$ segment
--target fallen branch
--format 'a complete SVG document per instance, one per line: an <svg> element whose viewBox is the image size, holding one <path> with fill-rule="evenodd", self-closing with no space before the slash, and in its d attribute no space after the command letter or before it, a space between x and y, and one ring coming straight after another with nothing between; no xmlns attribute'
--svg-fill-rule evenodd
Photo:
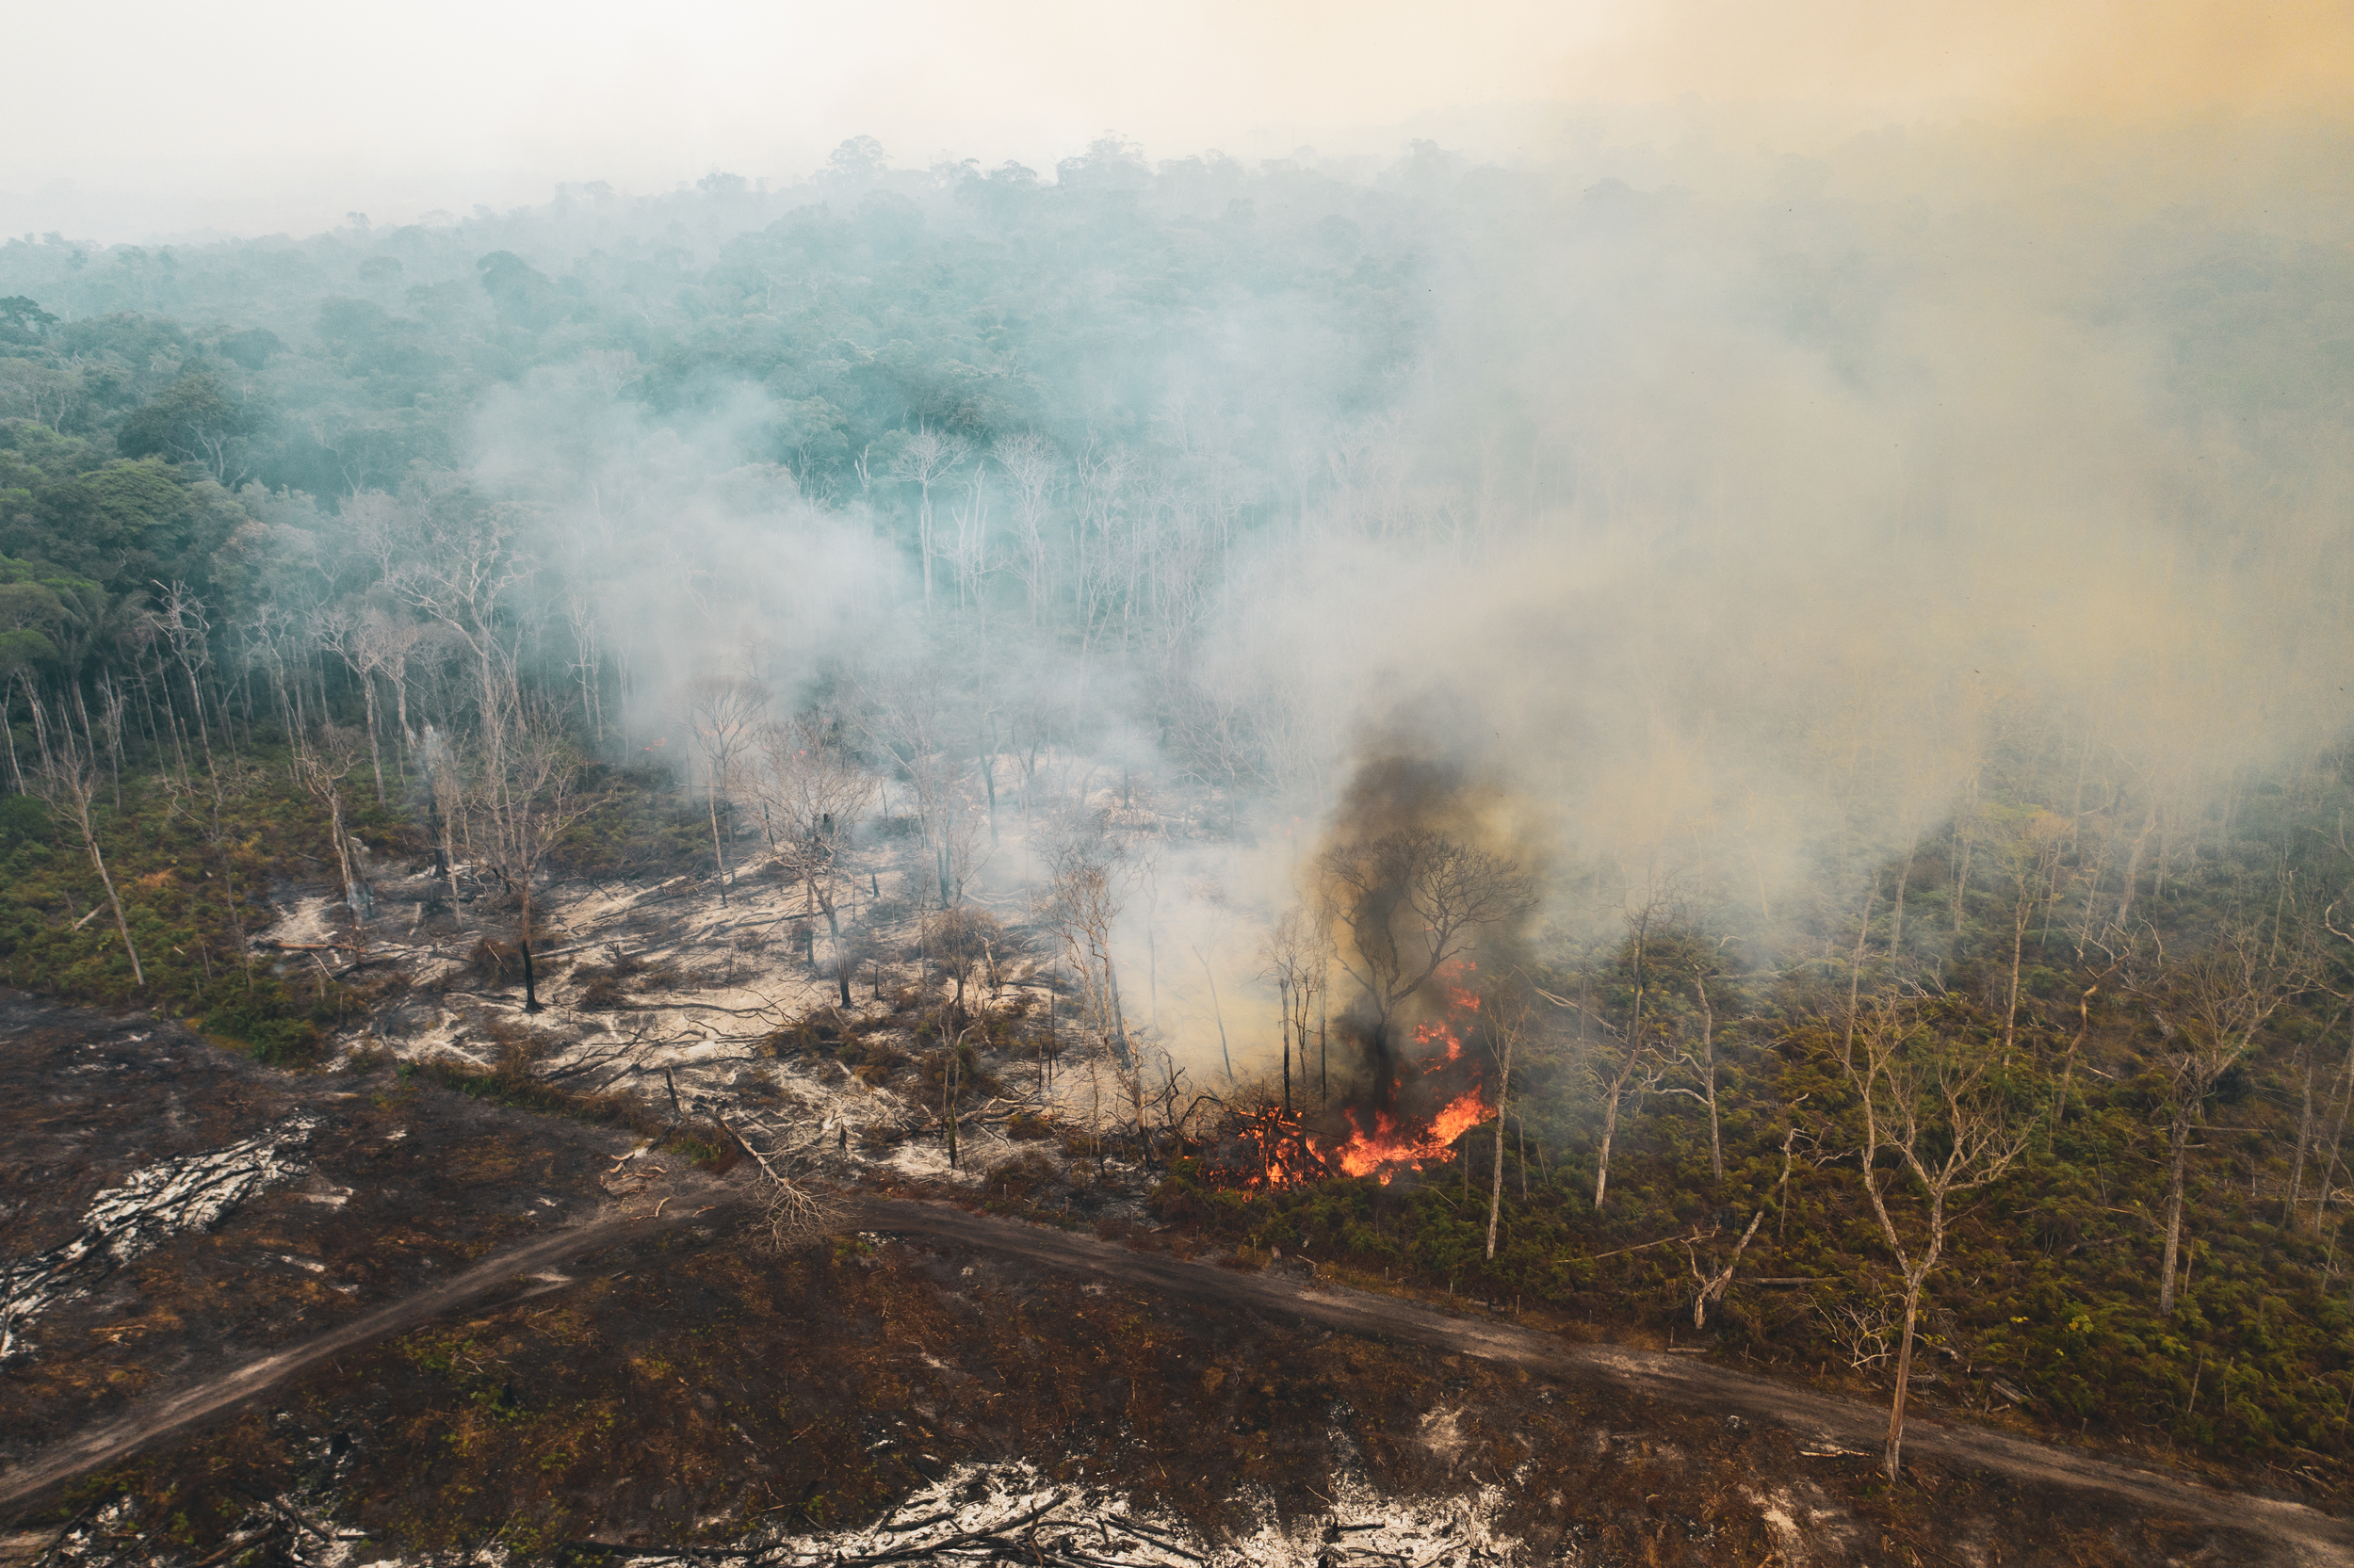
<svg viewBox="0 0 2354 1568"><path fill-rule="evenodd" d="M944 1551L964 1544L1002 1536L1034 1523L1062 1504L1064 1495L1058 1492L1046 1503L1020 1516L983 1528L957 1533L933 1542L914 1544L886 1552L860 1558L843 1558L845 1563L876 1563L905 1560Z"/></svg>
<svg viewBox="0 0 2354 1568"><path fill-rule="evenodd" d="M1702 1238L1697 1230L1691 1237L1672 1237L1596 1254L1590 1254L1586 1261L1598 1261L1601 1259L1664 1245L1685 1243Z"/></svg>
<svg viewBox="0 0 2354 1568"><path fill-rule="evenodd" d="M815 1240L831 1230L834 1216L831 1205L781 1172L722 1115L715 1112L714 1121L723 1133L753 1157L771 1185L771 1200L763 1215L769 1244L779 1251L788 1251Z"/></svg>

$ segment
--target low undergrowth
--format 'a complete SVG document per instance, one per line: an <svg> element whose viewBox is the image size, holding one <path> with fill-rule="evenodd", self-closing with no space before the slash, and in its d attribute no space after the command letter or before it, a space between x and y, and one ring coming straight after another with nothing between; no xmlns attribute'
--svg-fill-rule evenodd
<svg viewBox="0 0 2354 1568"><path fill-rule="evenodd" d="M2354 1455L2354 1307L2329 1237L2281 1222L2280 1204L2226 1178L2200 1186L2187 1228L2190 1282L2170 1317L2155 1308L2160 1233L2147 1204L2146 1116L2127 1078L2081 1097L2023 1169L1962 1211L1926 1296L1915 1398L1981 1416L2010 1413L2071 1436L2093 1431L2200 1460L2265 1467L2337 1498L2348 1495L2345 1465ZM1151 1200L1156 1214L1237 1246L1299 1252L1368 1276L1711 1347L1761 1364L1884 1390L1892 1375L1901 1317L1892 1272L1849 1156L1799 1166L1787 1194L1773 1193L1780 1153L1761 1123L1750 1147L1730 1146L1724 1178L1710 1176L1705 1119L1680 1107L1647 1112L1635 1147L1618 1153L1605 1205L1593 1203L1595 1140L1575 1134L1550 1149L1507 1136L1496 1255L1485 1255L1495 1124L1467 1134L1452 1161L1392 1179L1336 1179L1267 1193L1218 1185L1199 1158L1178 1159ZM1702 1278L1721 1268L1760 1205L1765 1212L1731 1287L1695 1333L1692 1308ZM1804 1064L1768 1059L1752 1070L1804 1075Z"/></svg>
<svg viewBox="0 0 2354 1568"><path fill-rule="evenodd" d="M330 975L325 957L254 955L248 939L278 917L271 892L284 884L332 882L337 876L330 832L316 805L292 782L282 757L265 753L219 760L215 774L184 780L165 772L132 773L99 797L93 811L99 843L138 955L141 984L106 902L106 893L75 829L27 795L0 796L0 981L65 999L107 1007L148 1005L187 1018L206 1034L279 1064L312 1060L326 1031L356 1015L367 994ZM348 800L348 825L369 849L385 854L415 853L422 846L398 808L379 809L364 788Z"/></svg>

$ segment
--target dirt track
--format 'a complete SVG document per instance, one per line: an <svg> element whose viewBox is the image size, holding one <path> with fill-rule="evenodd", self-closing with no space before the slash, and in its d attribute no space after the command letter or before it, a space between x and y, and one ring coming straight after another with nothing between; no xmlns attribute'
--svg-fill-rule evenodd
<svg viewBox="0 0 2354 1568"><path fill-rule="evenodd" d="M112 1463L241 1404L321 1360L521 1284L508 1300L520 1300L564 1287L569 1279L534 1278L575 1257L710 1220L711 1212L690 1205L657 1219L615 1216L560 1230L502 1253L433 1285L360 1317L294 1347L248 1361L222 1375L136 1405L117 1418L99 1424L15 1470L0 1475L0 1508L15 1507L86 1472Z"/></svg>
<svg viewBox="0 0 2354 1568"><path fill-rule="evenodd" d="M1424 1345L1515 1366L1564 1383L1604 1386L1672 1408L1779 1426L1827 1447L1875 1453L1886 1417L1878 1408L1691 1359L1607 1346L1577 1346L1517 1326L1449 1314L1409 1301L1276 1274L1243 1272L1137 1251L1018 1221L988 1218L935 1204L867 1198L854 1201L842 1217L846 1225L1088 1274L1168 1296L1307 1320L1346 1334ZM510 1301L562 1288L569 1281L546 1276L566 1260L715 1219L690 1201L659 1219L609 1217L546 1235L294 1347L252 1359L219 1377L142 1402L0 1477L0 1509L22 1505L86 1472L119 1461L235 1408L322 1359L506 1290ZM2354 1527L2295 1503L2211 1490L2192 1482L1980 1429L1917 1417L1908 1428L1908 1451L1958 1469L1986 1471L2038 1485L2099 1494L2126 1504L2270 1535L2309 1563L2354 1562Z"/></svg>
<svg viewBox="0 0 2354 1568"><path fill-rule="evenodd" d="M1698 1360L1610 1346L1573 1346L1541 1333L1486 1319L1458 1317L1395 1298L1261 1273L1245 1273L1128 1250L1036 1226L926 1204L868 1201L853 1220L866 1227L1080 1270L1194 1300L1214 1300L1311 1320L1344 1333L1419 1343L1514 1366L1561 1382L1606 1384L1665 1404L1779 1425L1829 1445L1876 1455L1887 1430L1885 1410ZM2319 1561L2354 1563L2354 1525L2285 1501L2221 1491L1987 1430L1915 1416L1908 1425L1908 1453L2042 1484L2107 1494L2127 1502L2273 1535Z"/></svg>

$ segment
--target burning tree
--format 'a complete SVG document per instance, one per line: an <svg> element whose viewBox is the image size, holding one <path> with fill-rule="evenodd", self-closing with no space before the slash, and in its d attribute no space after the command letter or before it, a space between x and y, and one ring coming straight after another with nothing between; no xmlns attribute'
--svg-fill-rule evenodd
<svg viewBox="0 0 2354 1568"><path fill-rule="evenodd" d="M1520 920L1534 904L1534 886L1515 861L1460 842L1442 832L1419 829L1395 832L1329 849L1321 860L1326 885L1323 913L1338 963L1356 984L1361 1001L1377 1096L1396 1079L1394 1027L1399 1011L1447 966L1465 958L1483 932Z"/></svg>
<svg viewBox="0 0 2354 1568"><path fill-rule="evenodd" d="M1458 1141L1492 1113L1483 1084L1492 1070L1502 1090L1523 1019L1516 1013L1500 1035L1485 1014L1471 953L1482 938L1522 918L1534 903L1534 885L1516 862L1431 829L1410 828L1359 837L1328 849L1321 859L1322 905L1285 915L1260 946L1282 1006L1284 1049L1282 1103L1232 1113L1230 1135L1242 1149L1244 1164L1225 1173L1243 1185L1280 1187L1339 1174L1390 1181L1400 1169L1455 1159ZM1320 1129L1293 1112L1293 1052L1304 1071L1311 1018L1321 1038L1328 968L1335 961L1354 983L1357 1003L1343 1021L1363 1048L1366 1075L1355 1083L1349 1104L1325 1113ZM1407 1012L1414 1013L1410 1043L1404 1036Z"/></svg>

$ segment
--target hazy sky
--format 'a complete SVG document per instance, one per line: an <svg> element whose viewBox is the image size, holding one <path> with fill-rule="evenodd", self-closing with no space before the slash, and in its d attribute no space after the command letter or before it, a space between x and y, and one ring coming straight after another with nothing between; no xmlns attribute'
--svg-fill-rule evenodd
<svg viewBox="0 0 2354 1568"><path fill-rule="evenodd" d="M605 179L625 189L660 189L716 169L772 179L804 173L846 136L876 135L901 163L954 155L1026 161L1042 170L1107 129L1139 139L1155 158L1218 147L1248 158L1293 149L1388 153L1418 133L1493 157L1539 157L1559 110L1624 118L1663 109L1795 142L1871 127L1977 120L2121 123L2200 111L2331 106L2354 74L2354 8L2338 0L1936 0L1894 6L1880 0L1213 0L1184 6L1031 0L982 6L925 0L524 4L514 0L416 0L398 8L244 0L200 8L167 0L105 0L18 8L9 30L17 71L0 107L0 234L57 228L105 240L216 226L235 232L314 231L358 208L384 223L433 209L544 200L553 182Z"/></svg>

